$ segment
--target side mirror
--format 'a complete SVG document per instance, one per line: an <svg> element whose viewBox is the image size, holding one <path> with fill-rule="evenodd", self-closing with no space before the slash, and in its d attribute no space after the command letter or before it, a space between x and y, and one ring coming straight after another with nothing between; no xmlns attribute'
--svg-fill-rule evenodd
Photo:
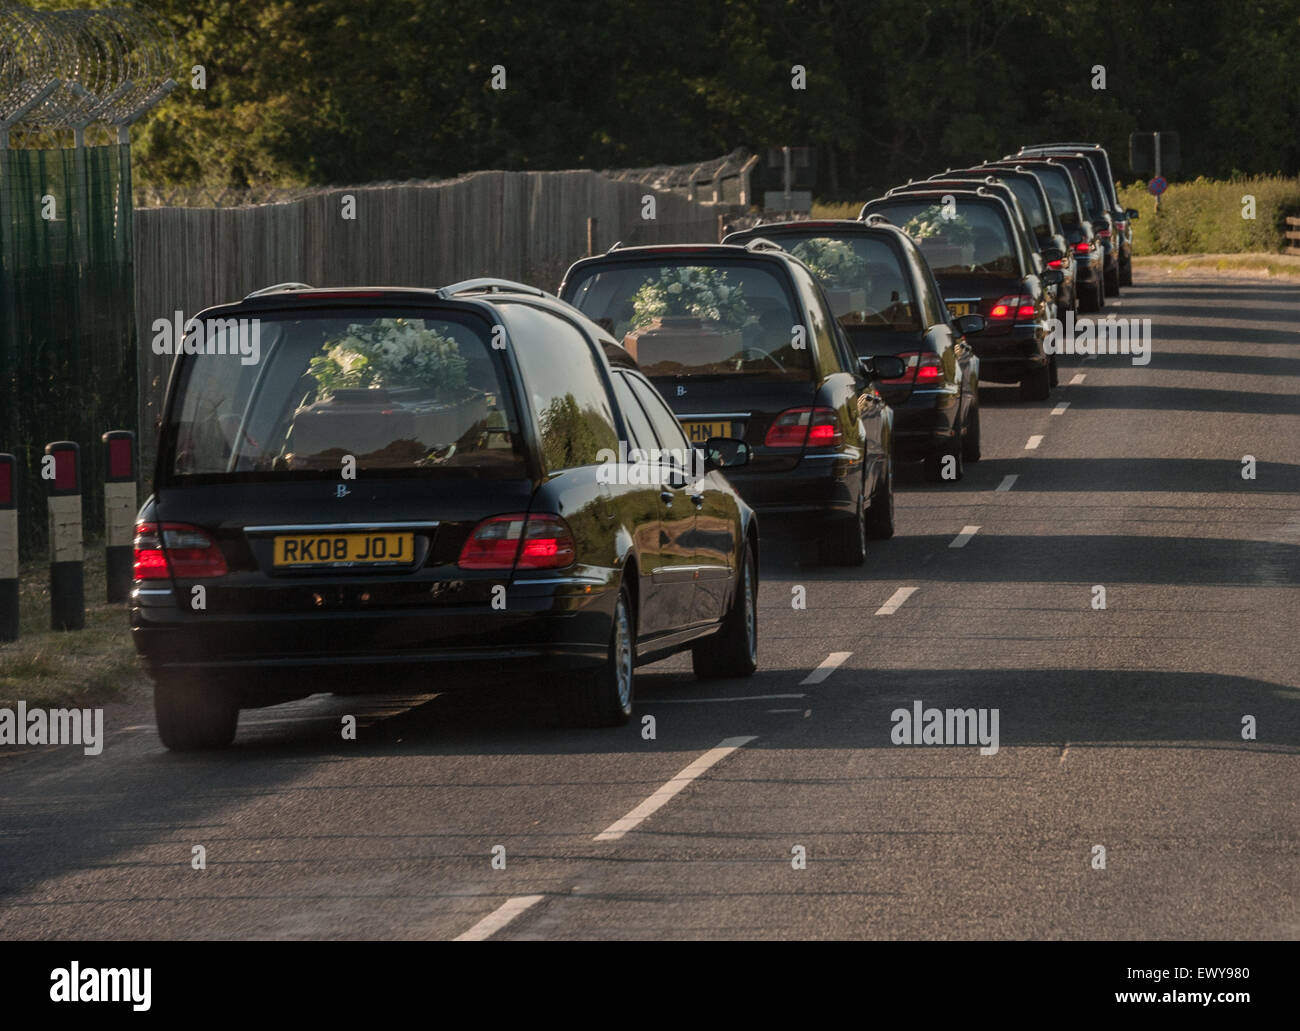
<svg viewBox="0 0 1300 1031"><path fill-rule="evenodd" d="M1126 213L1130 221L1137 220L1141 213L1136 209L1128 208Z"/></svg>
<svg viewBox="0 0 1300 1031"><path fill-rule="evenodd" d="M1059 249L1055 247L1049 247L1041 250L1041 254L1043 261L1050 265L1053 261L1059 261L1063 260L1064 256L1063 252Z"/></svg>
<svg viewBox="0 0 1300 1031"><path fill-rule="evenodd" d="M967 335L982 332L986 327L986 321L983 315L976 314L967 314L956 318L955 323L962 335Z"/></svg>
<svg viewBox="0 0 1300 1031"><path fill-rule="evenodd" d="M749 445L744 441L736 438L722 437L710 437L705 444L705 470L738 468L749 463L751 456Z"/></svg>
<svg viewBox="0 0 1300 1031"><path fill-rule="evenodd" d="M1042 275L1041 279L1044 284L1049 285L1060 285L1064 279L1064 273L1059 269L1052 269L1048 268Z"/></svg>
<svg viewBox="0 0 1300 1031"><path fill-rule="evenodd" d="M862 356L859 361L859 369L868 381L875 381L901 378L906 374L907 365L904 359L891 355Z"/></svg>

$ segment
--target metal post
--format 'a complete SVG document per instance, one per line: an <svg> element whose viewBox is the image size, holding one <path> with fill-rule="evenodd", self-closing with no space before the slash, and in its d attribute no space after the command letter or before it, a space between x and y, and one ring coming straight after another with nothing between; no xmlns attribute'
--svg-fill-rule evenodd
<svg viewBox="0 0 1300 1031"><path fill-rule="evenodd" d="M587 256L594 256L596 253L596 236L597 218L588 216L586 225L587 237Z"/></svg>
<svg viewBox="0 0 1300 1031"><path fill-rule="evenodd" d="M135 433L119 429L103 434L105 479L104 486L106 581L108 602L120 602L127 598L132 581L134 525L137 510Z"/></svg>
<svg viewBox="0 0 1300 1031"><path fill-rule="evenodd" d="M1153 135L1154 177L1159 178L1161 174L1161 133L1157 130ZM1159 213L1161 195L1156 193L1154 211Z"/></svg>
<svg viewBox="0 0 1300 1031"><path fill-rule="evenodd" d="M84 627L84 560L82 526L81 469L78 444L69 441L47 443L43 453L54 458L54 476L48 488L48 511L49 517L51 624L53 630L76 630Z"/></svg>
<svg viewBox="0 0 1300 1031"><path fill-rule="evenodd" d="M792 182L793 176L792 172L791 149L787 144L781 148L783 152L783 179L784 203L786 218L792 217Z"/></svg>
<svg viewBox="0 0 1300 1031"><path fill-rule="evenodd" d="M17 493L17 471L15 455L0 453L0 641L15 641L19 635L19 571Z"/></svg>

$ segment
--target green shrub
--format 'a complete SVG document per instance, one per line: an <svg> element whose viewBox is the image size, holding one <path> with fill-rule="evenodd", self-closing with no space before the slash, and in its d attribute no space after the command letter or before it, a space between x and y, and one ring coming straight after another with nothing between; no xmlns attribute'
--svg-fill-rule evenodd
<svg viewBox="0 0 1300 1031"><path fill-rule="evenodd" d="M1134 225L1134 255L1208 253L1279 253L1283 248L1286 215L1300 216L1300 179L1277 177L1244 177L1224 182L1199 178L1190 182L1171 184L1161 199L1160 212L1156 213L1153 198L1143 181L1119 188L1121 203L1142 213ZM1256 198L1255 219L1242 218L1244 195Z"/></svg>

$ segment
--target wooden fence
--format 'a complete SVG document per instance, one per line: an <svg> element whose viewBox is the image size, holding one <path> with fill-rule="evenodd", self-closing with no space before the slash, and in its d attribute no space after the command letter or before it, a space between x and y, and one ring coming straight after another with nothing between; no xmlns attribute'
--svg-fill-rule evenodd
<svg viewBox="0 0 1300 1031"><path fill-rule="evenodd" d="M637 183L616 181L591 171L537 172L484 171L449 181L324 190L289 202L232 208L148 208L135 210L135 304L140 364L140 435L145 472L151 470L156 428L172 358L152 354L153 322L181 311L187 319L209 305L237 300L257 288L294 280L316 286L376 285L433 287L482 275L516 279L554 291L568 265L588 252L589 219L594 219L594 246L602 251L617 241L629 244L718 240L719 208ZM655 196L654 220L642 218L646 195ZM349 197L354 207L354 218L345 218Z"/></svg>
<svg viewBox="0 0 1300 1031"><path fill-rule="evenodd" d="M1300 255L1300 217L1289 217L1285 220L1288 227L1284 234L1287 243L1284 253L1295 255Z"/></svg>

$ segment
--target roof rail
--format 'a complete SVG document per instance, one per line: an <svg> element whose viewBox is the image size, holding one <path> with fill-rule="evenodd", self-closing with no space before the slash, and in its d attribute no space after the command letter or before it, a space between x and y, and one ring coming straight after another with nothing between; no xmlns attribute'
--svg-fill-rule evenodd
<svg viewBox="0 0 1300 1031"><path fill-rule="evenodd" d="M747 251L783 251L786 250L774 242L765 238L757 237L747 242L744 246Z"/></svg>
<svg viewBox="0 0 1300 1031"><path fill-rule="evenodd" d="M436 292L444 298L459 294L467 293L488 292L492 293L501 292L521 293L555 299L553 295L539 288L506 279L485 277L461 281L444 287Z"/></svg>
<svg viewBox="0 0 1300 1031"><path fill-rule="evenodd" d="M605 253L608 254L613 252L623 247L623 242L620 240L618 240L609 247Z"/></svg>
<svg viewBox="0 0 1300 1031"><path fill-rule="evenodd" d="M308 284L297 282L283 282L253 291L245 295L244 300L255 298L281 292L314 289Z"/></svg>

